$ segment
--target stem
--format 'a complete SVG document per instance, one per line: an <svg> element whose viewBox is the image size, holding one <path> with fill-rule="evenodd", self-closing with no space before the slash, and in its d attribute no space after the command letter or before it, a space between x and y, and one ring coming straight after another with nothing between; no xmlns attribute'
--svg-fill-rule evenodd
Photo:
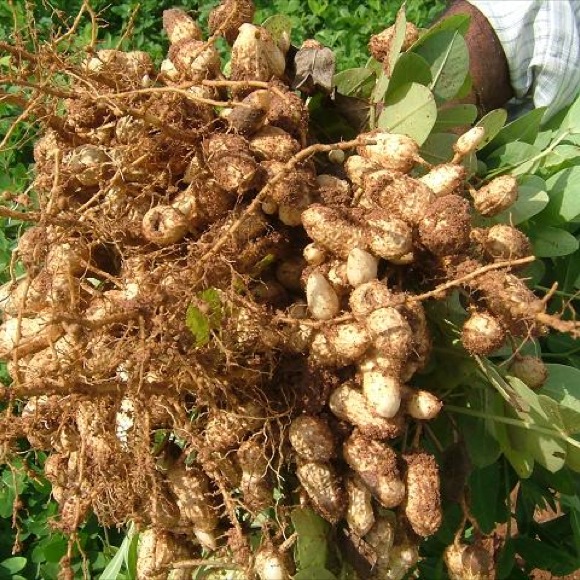
<svg viewBox="0 0 580 580"><path fill-rule="evenodd" d="M507 417L495 415L483 412L452 405L445 405L445 409L451 412L484 419L490 419L494 421L526 429L564 441L576 448L580 449L580 442L557 430L540 427L534 423L520 419L515 419Z"/></svg>

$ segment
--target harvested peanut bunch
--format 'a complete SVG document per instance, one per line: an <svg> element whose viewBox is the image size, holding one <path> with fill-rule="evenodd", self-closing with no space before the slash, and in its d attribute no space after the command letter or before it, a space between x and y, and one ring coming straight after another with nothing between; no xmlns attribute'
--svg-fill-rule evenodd
<svg viewBox="0 0 580 580"><path fill-rule="evenodd" d="M170 51L158 68L146 53L95 49L84 62L70 61L71 91L55 88L30 106L44 129L34 148L36 208L14 254L25 272L1 288L0 354L14 383L1 391L9 403L0 420L0 439L7 450L25 436L33 449L48 454L44 469L60 511L55 526L71 536L92 512L104 526L134 522L141 531L137 570L138 578L168 578L173 564L208 554L265 579L291 577L286 533L292 526L290 514L300 500L338 529L364 541L376 559L375 578L401 578L417 564L419 540L437 533L442 521L439 455L421 443L421 435L445 408L441 393L425 380L437 331L428 307L459 289L466 310L455 336L463 356L488 356L513 338L537 336L566 324L546 311L546 302L530 290L517 269L532 260L529 239L512 225L481 225L516 202L519 183L508 175L474 187L462 161L480 145L486 132L475 126L457 140L452 161L433 167L421 157L418 143L407 136L378 128L337 144L319 144L310 130L308 105L292 88L290 39L253 23L253 2L225 0L209 15L210 39L186 11L171 8L162 16ZM483 557L474 546L452 545L446 556L451 577L485 577ZM515 356L509 372L535 390L546 381L546 369L536 357ZM384 63L394 34L388 30L371 39L372 54ZM214 42L220 36L233 46L227 73ZM260 547L250 548L258 521L266 521ZM418 30L407 25L404 47L416 41ZM332 153L333 171L316 155ZM22 83L28 82L32 71L22 69Z"/></svg>

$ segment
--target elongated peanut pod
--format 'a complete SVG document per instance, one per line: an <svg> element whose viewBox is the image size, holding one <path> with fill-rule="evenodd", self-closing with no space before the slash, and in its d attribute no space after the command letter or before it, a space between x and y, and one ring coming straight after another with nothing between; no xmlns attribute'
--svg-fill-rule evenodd
<svg viewBox="0 0 580 580"><path fill-rule="evenodd" d="M184 40L192 39L197 40L202 40L202 31L195 21L184 11L180 9L169 9L163 11L163 27L168 36L169 42L174 44Z"/></svg>
<svg viewBox="0 0 580 580"><path fill-rule="evenodd" d="M390 419L379 416L361 392L347 382L334 390L329 398L329 407L335 416L356 426L362 434L374 439L391 439L401 435L405 423L403 417L398 415Z"/></svg>
<svg viewBox="0 0 580 580"><path fill-rule="evenodd" d="M308 307L313 317L320 320L329 320L336 316L340 310L340 303L337 294L331 285L321 272L313 272L308 278L306 286L306 292Z"/></svg>
<svg viewBox="0 0 580 580"><path fill-rule="evenodd" d="M346 499L343 487L334 467L329 462L304 462L299 464L296 470L296 474L302 485L306 491L316 510L323 517L332 523L337 523L343 516L346 509Z"/></svg>
<svg viewBox="0 0 580 580"><path fill-rule="evenodd" d="M397 463L396 453L388 445L364 437L356 431L346 440L343 446L343 457L348 464L360 477L380 503L387 508L392 508L400 505L405 496L405 485L401 479Z"/></svg>
<svg viewBox="0 0 580 580"><path fill-rule="evenodd" d="M289 430L289 438L292 445L297 454L304 460L323 462L330 460L335 454L335 443L333 434L329 426L322 418L309 415L302 415L293 420Z"/></svg>
<svg viewBox="0 0 580 580"><path fill-rule="evenodd" d="M482 215L488 217L494 216L508 209L517 201L518 195L518 185L516 179L510 175L506 175L495 178L486 185L477 190L471 191L476 211Z"/></svg>
<svg viewBox="0 0 580 580"><path fill-rule="evenodd" d="M425 537L432 535L439 529L442 519L442 512L440 496L440 480L437 462L433 456L425 452L414 452L402 456L407 465L406 477L407 495L405 503L405 513L414 531L419 535Z"/></svg>
<svg viewBox="0 0 580 580"><path fill-rule="evenodd" d="M290 577L287 567L280 553L271 547L264 547L259 549L255 556L254 569L260 580L288 580Z"/></svg>
<svg viewBox="0 0 580 580"><path fill-rule="evenodd" d="M369 404L380 417L391 418L397 414L401 404L401 384L398 378L386 374L380 371L368 371L363 374L363 392Z"/></svg>
<svg viewBox="0 0 580 580"><path fill-rule="evenodd" d="M460 136L454 145L453 148L455 155L453 159L453 163L458 163L462 158L471 153L476 151L477 147L482 143L485 137L485 128L480 126L475 126Z"/></svg>
<svg viewBox="0 0 580 580"><path fill-rule="evenodd" d="M352 530L361 537L368 533L375 521L374 511L372 505L372 494L355 476L349 476L346 480L346 489L348 504L346 514L346 520Z"/></svg>
<svg viewBox="0 0 580 580"><path fill-rule="evenodd" d="M358 147L358 153L362 156L372 161L379 163L383 168L406 173L410 171L416 163L424 162L419 155L419 148L416 142L406 135L391 133L380 130L376 130L365 134L370 140L374 140L375 144L362 145Z"/></svg>

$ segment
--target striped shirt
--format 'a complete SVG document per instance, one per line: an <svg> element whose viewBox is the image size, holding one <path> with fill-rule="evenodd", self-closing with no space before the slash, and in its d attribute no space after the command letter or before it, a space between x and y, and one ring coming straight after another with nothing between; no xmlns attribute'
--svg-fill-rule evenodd
<svg viewBox="0 0 580 580"><path fill-rule="evenodd" d="M511 84L517 99L532 99L535 107L546 106L545 121L573 101L580 91L580 0L467 0L485 16L494 30L503 48L509 68Z"/></svg>

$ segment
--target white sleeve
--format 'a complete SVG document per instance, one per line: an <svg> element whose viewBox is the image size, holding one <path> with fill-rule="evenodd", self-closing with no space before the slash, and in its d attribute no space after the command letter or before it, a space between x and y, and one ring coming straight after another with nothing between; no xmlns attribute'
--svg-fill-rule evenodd
<svg viewBox="0 0 580 580"><path fill-rule="evenodd" d="M576 0L543 1L539 0L467 0L483 14L490 23L501 44L507 59L512 87L517 98L532 97L535 107L547 106L545 120L572 102L580 90L580 2Z"/></svg>

